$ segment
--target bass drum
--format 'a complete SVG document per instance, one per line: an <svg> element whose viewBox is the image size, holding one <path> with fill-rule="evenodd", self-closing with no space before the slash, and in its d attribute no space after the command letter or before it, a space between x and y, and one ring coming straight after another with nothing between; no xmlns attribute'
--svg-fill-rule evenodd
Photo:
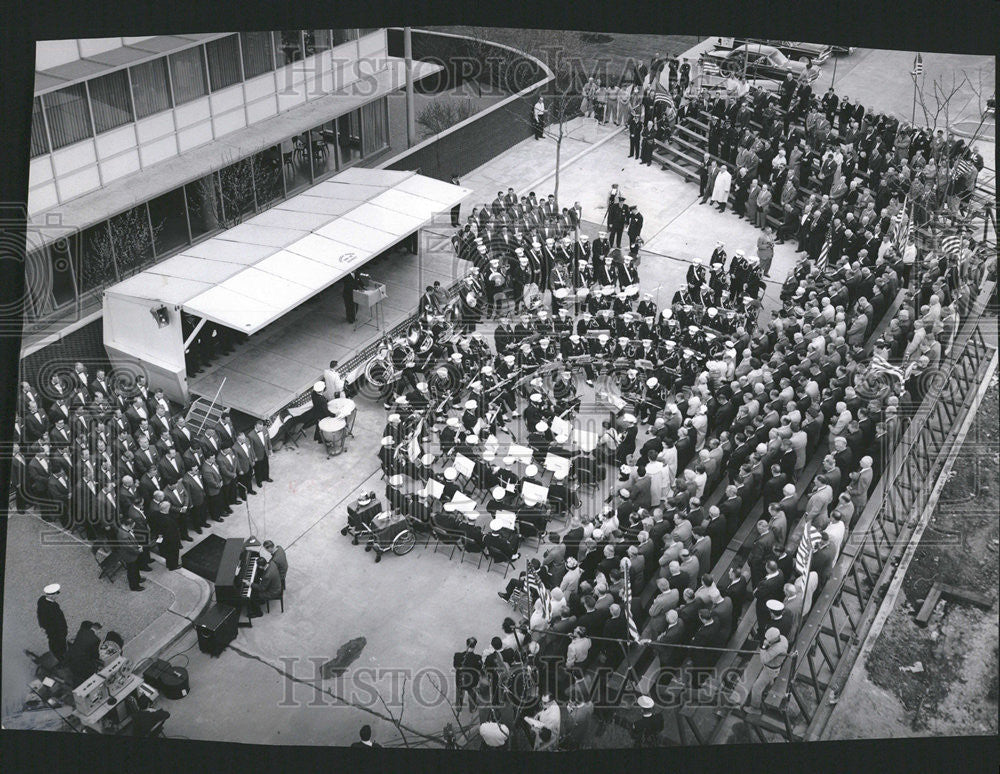
<svg viewBox="0 0 1000 774"><path fill-rule="evenodd" d="M534 310L541 307L543 300L542 294L539 289L538 284L531 283L525 286L523 293L523 301L526 307L530 310Z"/></svg>

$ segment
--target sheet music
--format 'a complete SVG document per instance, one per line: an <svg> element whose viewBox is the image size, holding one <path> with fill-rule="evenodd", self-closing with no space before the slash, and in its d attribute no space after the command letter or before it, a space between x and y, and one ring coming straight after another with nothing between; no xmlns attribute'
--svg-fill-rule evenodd
<svg viewBox="0 0 1000 774"><path fill-rule="evenodd" d="M501 522L502 526L512 530L515 529L516 521L516 516L513 512L505 511L497 511L494 518Z"/></svg>
<svg viewBox="0 0 1000 774"><path fill-rule="evenodd" d="M558 416L553 418L551 425L551 429L554 436L559 437L563 437L568 436L571 431L571 426L569 422L561 417Z"/></svg>
<svg viewBox="0 0 1000 774"><path fill-rule="evenodd" d="M473 475L475 467L474 462L462 454L457 452L456 454L453 465L455 469L459 474L470 478Z"/></svg>
<svg viewBox="0 0 1000 774"><path fill-rule="evenodd" d="M532 462L533 453L532 449L528 447L514 443L512 443L509 448L506 456L512 457L519 462L526 464Z"/></svg>
<svg viewBox="0 0 1000 774"><path fill-rule="evenodd" d="M427 491L432 498L439 499L443 496L444 490L444 485L438 480L432 478L427 481Z"/></svg>
<svg viewBox="0 0 1000 774"><path fill-rule="evenodd" d="M570 468L570 460L564 457L550 453L546 455L543 466L545 469L553 472L562 471L568 476Z"/></svg>
<svg viewBox="0 0 1000 774"><path fill-rule="evenodd" d="M539 503L545 503L548 499L548 487L540 486L527 481L522 483L522 494L525 499L532 499Z"/></svg>

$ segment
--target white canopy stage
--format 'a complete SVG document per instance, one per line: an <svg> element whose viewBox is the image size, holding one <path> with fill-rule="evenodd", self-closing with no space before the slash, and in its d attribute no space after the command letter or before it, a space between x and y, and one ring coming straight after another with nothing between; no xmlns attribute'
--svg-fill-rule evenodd
<svg viewBox="0 0 1000 774"><path fill-rule="evenodd" d="M470 195L472 190L410 172L351 168L234 227L109 288L104 295L104 343L115 364L137 363L148 370L151 382L162 385L171 398L183 403L189 399L180 311L252 335L276 322L350 273L420 229ZM237 377L231 391L228 377L219 402L259 417L274 405L273 395L260 403L252 398L252 385ZM305 385L288 374L287 364L277 364L278 372L266 373L268 364L233 363L245 377L263 377L289 394L299 392ZM190 389L211 399L221 380L214 369L192 381ZM328 342L339 352L359 338L347 330L330 330ZM316 354L305 382L315 378L333 355L330 348ZM416 296L399 287L398 300L408 299L411 312ZM166 306L166 325L156 319L155 311ZM394 295L392 281L397 272L389 272L390 298Z"/></svg>

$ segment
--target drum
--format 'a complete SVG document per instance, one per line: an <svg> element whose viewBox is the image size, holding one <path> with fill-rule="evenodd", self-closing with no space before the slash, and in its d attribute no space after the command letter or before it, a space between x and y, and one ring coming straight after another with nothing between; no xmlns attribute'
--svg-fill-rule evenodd
<svg viewBox="0 0 1000 774"><path fill-rule="evenodd" d="M343 451L345 439L347 432L346 422L343 418L331 417L326 417L319 421L319 431L329 454L335 454Z"/></svg>
<svg viewBox="0 0 1000 774"><path fill-rule="evenodd" d="M560 300L564 299L568 296L570 292L568 288L563 287L553 290L552 293L553 297Z"/></svg>
<svg viewBox="0 0 1000 774"><path fill-rule="evenodd" d="M328 402L327 408L331 416L334 418L346 419L356 407L355 403L352 399L346 398L335 398Z"/></svg>

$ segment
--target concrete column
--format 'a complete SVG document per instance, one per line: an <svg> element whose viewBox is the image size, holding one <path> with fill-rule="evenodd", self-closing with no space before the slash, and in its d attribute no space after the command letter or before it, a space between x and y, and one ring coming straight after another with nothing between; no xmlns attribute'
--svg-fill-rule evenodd
<svg viewBox="0 0 1000 774"><path fill-rule="evenodd" d="M411 28L405 26L404 31L405 87L406 120L407 134L407 148L412 147L416 142L415 115L413 84L413 72Z"/></svg>

